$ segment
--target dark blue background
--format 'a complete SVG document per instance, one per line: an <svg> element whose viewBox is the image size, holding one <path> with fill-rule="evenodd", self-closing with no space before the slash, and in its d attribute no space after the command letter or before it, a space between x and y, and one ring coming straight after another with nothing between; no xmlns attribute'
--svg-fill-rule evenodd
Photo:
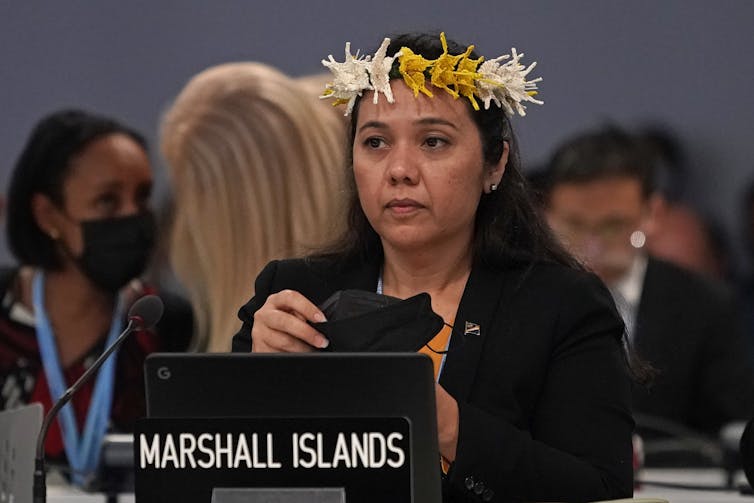
<svg viewBox="0 0 754 503"><path fill-rule="evenodd" d="M738 214L737 201L753 170L754 74L754 2L747 0L497 0L388 2L356 0L281 0L275 1L221 0L99 1L91 0L11 2L0 1L0 184L6 185L8 173L33 123L43 114L62 106L82 106L120 117L156 140L158 119L164 109L190 76L210 65L233 60L258 60L270 63L295 76L320 71L319 61L331 53L341 60L344 43L350 39L353 48L374 49L384 33L428 28L445 30L449 37L476 44L481 54L492 58L515 47L526 54L525 61L539 61L536 73L544 77L540 96L547 104L543 107L530 106L528 117L516 121L526 162L541 163L555 143L576 130L614 120L631 125L657 121L675 129L690 150L690 195L735 231ZM154 147L156 165L161 162ZM5 252L0 240L0 257Z"/></svg>

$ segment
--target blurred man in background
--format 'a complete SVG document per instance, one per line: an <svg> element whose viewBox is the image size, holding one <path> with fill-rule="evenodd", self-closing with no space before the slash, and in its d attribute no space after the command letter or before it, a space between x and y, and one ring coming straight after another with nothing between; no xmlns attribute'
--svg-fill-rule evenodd
<svg viewBox="0 0 754 503"><path fill-rule="evenodd" d="M607 284L624 319L629 342L639 355L659 372L649 388L635 386L634 409L641 417L659 418L702 433L716 436L721 426L733 420L750 418L754 412L754 367L748 342L742 335L740 316L729 290L696 273L652 256L645 248L648 236L662 230L656 227L652 161L638 139L613 127L579 135L562 144L553 155L545 173L543 203L548 222L569 249Z"/></svg>

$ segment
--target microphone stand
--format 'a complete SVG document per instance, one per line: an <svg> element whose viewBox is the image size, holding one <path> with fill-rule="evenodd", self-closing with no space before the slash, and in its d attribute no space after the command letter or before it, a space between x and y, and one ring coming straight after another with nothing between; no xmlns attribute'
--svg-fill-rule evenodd
<svg viewBox="0 0 754 503"><path fill-rule="evenodd" d="M61 408L66 405L82 385L86 383L108 358L114 352L133 330L144 325L144 321L141 316L133 315L128 317L128 325L111 346L107 348L73 385L69 387L66 391L57 401L46 415L44 419L37 439L34 474L33 479L33 503L46 503L46 485L45 452L44 447L47 434L52 422Z"/></svg>

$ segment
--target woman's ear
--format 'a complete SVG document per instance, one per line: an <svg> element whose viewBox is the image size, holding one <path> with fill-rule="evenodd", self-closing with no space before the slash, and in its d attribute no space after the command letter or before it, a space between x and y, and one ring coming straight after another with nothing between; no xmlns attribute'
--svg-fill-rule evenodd
<svg viewBox="0 0 754 503"><path fill-rule="evenodd" d="M501 180L506 168L509 157L509 144L507 141L503 141L503 151L499 161L497 163L486 168L484 179L484 184L483 189L484 193L489 193L496 190L500 186Z"/></svg>
<svg viewBox="0 0 754 503"><path fill-rule="evenodd" d="M37 225L42 232L54 240L60 238L60 228L59 221L60 217L58 208L45 194L35 193L31 199L31 209L32 215Z"/></svg>

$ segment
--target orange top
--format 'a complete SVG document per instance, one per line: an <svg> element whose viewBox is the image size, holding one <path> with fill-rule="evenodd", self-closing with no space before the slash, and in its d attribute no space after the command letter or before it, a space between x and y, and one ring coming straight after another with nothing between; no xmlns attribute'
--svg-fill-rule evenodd
<svg viewBox="0 0 754 503"><path fill-rule="evenodd" d="M445 351L447 349L449 340L452 332L452 324L445 324L438 334L426 345L419 350L419 353L426 354L432 359L434 370L435 381L437 381L442 362L444 355L443 353L438 354L437 352ZM441 456L441 466L443 473L447 474L449 469L450 464L446 459ZM427 346L431 347L434 351L430 350Z"/></svg>
<svg viewBox="0 0 754 503"><path fill-rule="evenodd" d="M437 335L426 345L419 350L420 353L428 355L432 359L434 370L435 381L437 381L444 354L439 354L436 352L443 352L446 350L452 331L452 323L450 324L445 324ZM427 346L432 347L431 351Z"/></svg>

